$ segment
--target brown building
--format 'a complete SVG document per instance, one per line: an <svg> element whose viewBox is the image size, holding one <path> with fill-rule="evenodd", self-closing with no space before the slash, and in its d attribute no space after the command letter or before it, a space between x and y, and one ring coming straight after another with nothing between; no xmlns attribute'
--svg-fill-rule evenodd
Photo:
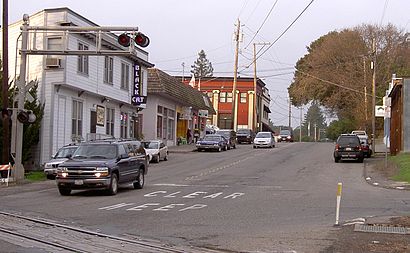
<svg viewBox="0 0 410 253"><path fill-rule="evenodd" d="M207 124L215 125L223 129L231 129L234 124L234 130L244 128L252 129L256 131L271 131L269 124L269 118L270 108L269 110L270 98L269 91L266 87L266 85L261 79L257 79L255 86L254 78L242 77L237 77L236 94L236 117L233 117L233 77L207 77L199 79L193 84L191 78L185 78L183 83L190 84L195 88L201 91L207 95L211 101L216 114L209 118Z"/></svg>

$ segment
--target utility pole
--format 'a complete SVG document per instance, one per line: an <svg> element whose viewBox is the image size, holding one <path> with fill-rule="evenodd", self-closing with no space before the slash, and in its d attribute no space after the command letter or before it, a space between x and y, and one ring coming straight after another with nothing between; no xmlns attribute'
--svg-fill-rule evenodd
<svg viewBox="0 0 410 253"><path fill-rule="evenodd" d="M291 99L289 96L289 123L288 121L289 131L291 128Z"/></svg>
<svg viewBox="0 0 410 253"><path fill-rule="evenodd" d="M253 43L253 54L254 72L254 112L255 118L254 116L255 127L257 124L257 120L258 122L256 115L257 109L256 111L257 105L258 107L256 96L257 98L257 77L256 58L256 45L270 45L270 43ZM262 109L263 108L259 108L259 111L261 115ZM262 130L262 128L261 127L257 130ZM262 122L259 122L261 126ZM256 127L255 128L256 130Z"/></svg>
<svg viewBox="0 0 410 253"><path fill-rule="evenodd" d="M232 92L232 127L231 127L235 132L237 129L237 105L236 92L237 80L238 60L239 45L240 29L240 21L238 18L237 23L237 29L235 35L235 39L236 43L235 52L234 71L233 91Z"/></svg>
<svg viewBox="0 0 410 253"><path fill-rule="evenodd" d="M185 64L183 61L181 65L182 67L182 82L184 82L184 74Z"/></svg>
<svg viewBox="0 0 410 253"><path fill-rule="evenodd" d="M315 123L314 126L314 140L316 143L317 139L317 123Z"/></svg>
<svg viewBox="0 0 410 253"><path fill-rule="evenodd" d="M299 142L301 142L302 138L302 105L300 108L300 127L299 131L300 135Z"/></svg>
<svg viewBox="0 0 410 253"><path fill-rule="evenodd" d="M7 164L9 161L10 144L9 129L8 105L8 75L9 77L8 70L8 0L3 0L3 11L2 34L2 51L3 49L2 56L3 54L2 63L3 67L2 90L2 109L3 131L3 141L2 146L3 144L2 155L2 164Z"/></svg>
<svg viewBox="0 0 410 253"><path fill-rule="evenodd" d="M364 86L364 96L365 112L365 130L367 130L366 127L367 129L368 114L367 116L368 111L367 106L368 108L367 101L367 93L366 76L366 59L364 55L363 58L363 70L364 78L363 82Z"/></svg>
<svg viewBox="0 0 410 253"><path fill-rule="evenodd" d="M376 153L375 144L375 121L376 93L376 42L375 38L373 38L372 43L372 52L373 56L372 67L373 72L372 83L372 129L372 149L374 154Z"/></svg>

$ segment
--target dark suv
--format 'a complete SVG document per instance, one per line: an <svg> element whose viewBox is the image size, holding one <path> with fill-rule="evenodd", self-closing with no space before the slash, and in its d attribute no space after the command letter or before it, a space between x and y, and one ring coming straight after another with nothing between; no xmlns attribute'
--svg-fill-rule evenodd
<svg viewBox="0 0 410 253"><path fill-rule="evenodd" d="M232 130L228 129L219 129L221 130L217 130L215 134L218 134L223 136L227 139L228 143L227 149L236 148L236 132Z"/></svg>
<svg viewBox="0 0 410 253"><path fill-rule="evenodd" d="M360 141L359 137L357 135L353 134L343 134L338 137L338 138L336 142L334 153L334 159L337 164L341 159L357 159L357 161L362 163L364 159L364 155Z"/></svg>
<svg viewBox="0 0 410 253"><path fill-rule="evenodd" d="M237 134L237 141L239 144L244 143L252 144L255 137L255 132L253 130L249 129L238 129Z"/></svg>
<svg viewBox="0 0 410 253"><path fill-rule="evenodd" d="M58 188L61 195L69 195L72 189L87 189L91 188L98 189L106 189L111 196L117 193L119 184L126 184L133 183L134 189L139 189L143 188L148 169L145 150L139 141L97 141L93 142L82 143L74 153L70 159L59 165L56 179Z"/></svg>
<svg viewBox="0 0 410 253"><path fill-rule="evenodd" d="M293 142L293 135L291 130L290 130L284 129L286 130L280 130L278 141L281 142Z"/></svg>

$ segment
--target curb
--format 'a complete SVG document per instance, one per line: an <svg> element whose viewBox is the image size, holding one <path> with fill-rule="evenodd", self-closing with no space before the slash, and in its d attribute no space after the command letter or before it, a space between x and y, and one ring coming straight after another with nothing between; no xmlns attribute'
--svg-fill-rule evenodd
<svg viewBox="0 0 410 253"><path fill-rule="evenodd" d="M381 187L386 189L403 190L410 190L410 184L406 182L398 182L387 179L383 182L375 180L369 175L368 176L367 167L368 163L364 163L363 174L363 176L366 182L370 185L377 187Z"/></svg>

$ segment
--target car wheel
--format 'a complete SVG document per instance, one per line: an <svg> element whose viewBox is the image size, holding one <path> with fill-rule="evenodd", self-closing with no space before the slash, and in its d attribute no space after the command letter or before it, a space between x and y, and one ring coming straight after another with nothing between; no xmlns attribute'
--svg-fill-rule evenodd
<svg viewBox="0 0 410 253"><path fill-rule="evenodd" d="M358 159L359 164L360 163L363 163L364 161L364 157L362 157Z"/></svg>
<svg viewBox="0 0 410 253"><path fill-rule="evenodd" d="M224 145L223 151L228 151L226 150L230 149L228 145L226 145L225 147Z"/></svg>
<svg viewBox="0 0 410 253"><path fill-rule="evenodd" d="M256 149L256 146L253 146L254 149Z"/></svg>
<svg viewBox="0 0 410 253"><path fill-rule="evenodd" d="M335 163L337 163L341 160L340 159L339 157L335 157L334 159Z"/></svg>
<svg viewBox="0 0 410 253"><path fill-rule="evenodd" d="M371 156L370 152L368 155L367 153L367 158L370 158Z"/></svg>
<svg viewBox="0 0 410 253"><path fill-rule="evenodd" d="M275 145L273 145L273 148L275 148Z"/></svg>
<svg viewBox="0 0 410 253"><path fill-rule="evenodd" d="M117 174L113 173L111 177L111 181L108 191L109 195L116 195L118 190L118 178Z"/></svg>
<svg viewBox="0 0 410 253"><path fill-rule="evenodd" d="M168 152L167 152L164 158L164 161L167 161L168 159Z"/></svg>
<svg viewBox="0 0 410 253"><path fill-rule="evenodd" d="M160 156L159 153L155 160L156 163L159 163L160 161Z"/></svg>
<svg viewBox="0 0 410 253"><path fill-rule="evenodd" d="M60 194L63 196L66 196L70 195L71 191L71 189L69 188L65 188L59 187L58 189Z"/></svg>
<svg viewBox="0 0 410 253"><path fill-rule="evenodd" d="M139 174L136 182L133 183L134 190L135 189L142 189L144 185L145 181L144 169L143 171L143 169L139 169Z"/></svg>
<svg viewBox="0 0 410 253"><path fill-rule="evenodd" d="M219 152L223 151L221 150L223 149L219 146L217 150Z"/></svg>

